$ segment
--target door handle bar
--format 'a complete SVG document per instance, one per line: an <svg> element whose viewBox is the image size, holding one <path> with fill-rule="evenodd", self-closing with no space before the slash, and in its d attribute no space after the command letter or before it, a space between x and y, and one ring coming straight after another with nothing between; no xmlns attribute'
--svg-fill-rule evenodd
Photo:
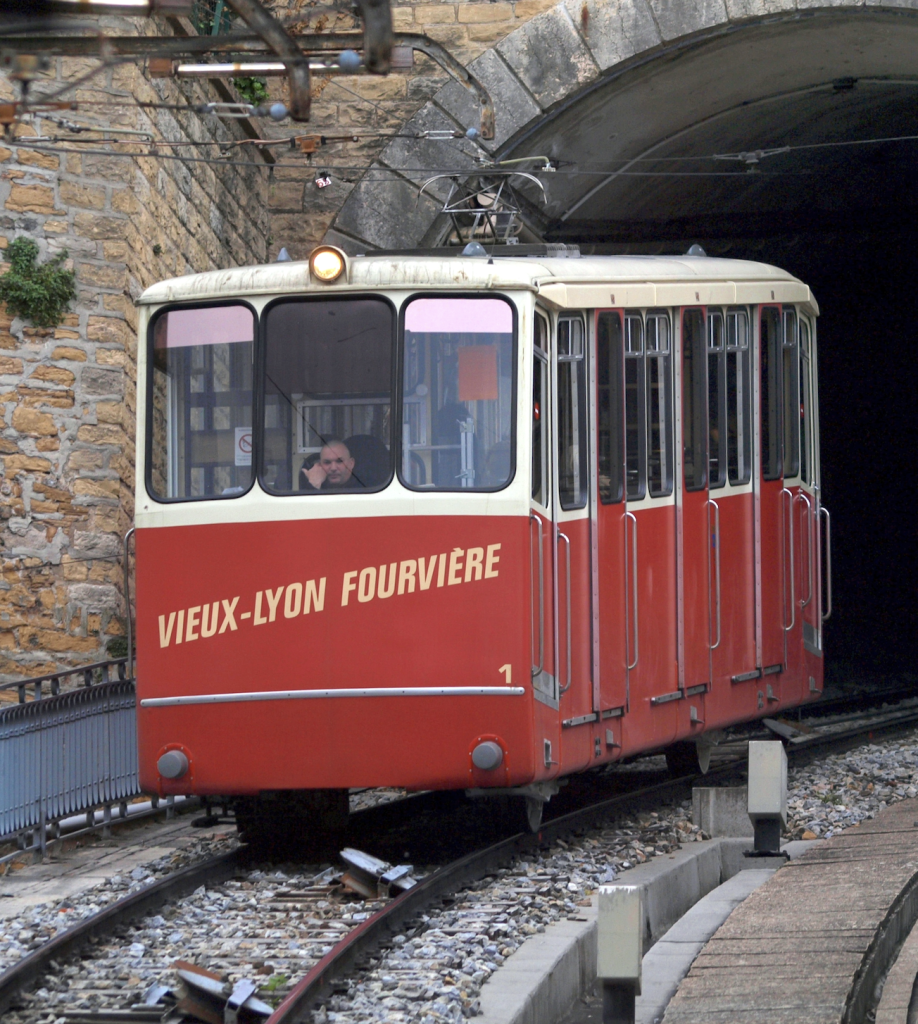
<svg viewBox="0 0 918 1024"><path fill-rule="evenodd" d="M808 592L806 599L800 601L800 607L804 608L809 604L812 599L813 593L813 548L811 515L812 511L812 505L807 495L800 491L795 497L794 501L802 501L806 506L806 514L807 562Z"/></svg>
<svg viewBox="0 0 918 1024"><path fill-rule="evenodd" d="M572 681L572 655L571 644L572 640L571 591L571 545L569 537L558 529L557 535L559 540L563 540L566 547L566 640L567 644L566 655L567 680L565 685L559 689L559 693L564 693L570 688Z"/></svg>
<svg viewBox="0 0 918 1024"><path fill-rule="evenodd" d="M535 678L542 673L544 665L544 551L542 520L538 515L530 511L530 554L531 552L531 525L534 520L538 527L538 586L539 608L539 660L537 666L533 666L531 674Z"/></svg>
<svg viewBox="0 0 918 1024"><path fill-rule="evenodd" d="M721 558L720 511L718 503L710 498L707 503L715 510L715 558L716 604L717 642L710 646L712 651L720 646L722 637L721 628Z"/></svg>
<svg viewBox="0 0 918 1024"><path fill-rule="evenodd" d="M637 521L634 514L626 511L625 518L631 520L632 524L631 588L632 592L633 613L633 644L634 660L626 665L628 671L632 670L637 666L639 658L638 585L637 562ZM627 619L627 582L626 584L626 621Z"/></svg>
<svg viewBox="0 0 918 1024"><path fill-rule="evenodd" d="M819 510L820 515L824 515L826 522L826 599L827 609L822 616L823 623L828 620L832 613L832 571L831 548L831 519L830 514L826 508L820 505Z"/></svg>
<svg viewBox="0 0 918 1024"><path fill-rule="evenodd" d="M794 629L796 618L796 609L794 579L794 530L793 517L794 497L791 491L783 487L780 493L782 518L782 534L784 529L784 494L790 498L789 522L789 543L786 547L786 551L789 551L790 571L790 596L791 618L790 624L784 626L784 631L789 632ZM784 607L785 619L787 606L785 600L787 587L782 583L782 603ZM784 567L788 566L785 558Z"/></svg>

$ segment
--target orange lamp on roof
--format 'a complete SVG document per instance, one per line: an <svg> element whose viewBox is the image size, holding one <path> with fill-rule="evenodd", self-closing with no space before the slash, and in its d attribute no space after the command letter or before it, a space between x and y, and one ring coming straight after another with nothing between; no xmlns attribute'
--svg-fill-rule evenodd
<svg viewBox="0 0 918 1024"><path fill-rule="evenodd" d="M346 266L346 259L344 253L332 246L321 246L312 252L309 259L310 273L318 280L324 283L330 283L338 279L344 271Z"/></svg>

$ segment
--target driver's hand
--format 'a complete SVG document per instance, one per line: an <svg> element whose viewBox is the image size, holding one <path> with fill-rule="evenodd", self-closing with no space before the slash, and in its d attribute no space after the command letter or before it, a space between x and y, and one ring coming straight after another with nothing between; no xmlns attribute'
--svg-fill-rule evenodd
<svg viewBox="0 0 918 1024"><path fill-rule="evenodd" d="M327 476L326 472L318 460L312 467L304 471L306 477L311 485L316 489L320 489Z"/></svg>

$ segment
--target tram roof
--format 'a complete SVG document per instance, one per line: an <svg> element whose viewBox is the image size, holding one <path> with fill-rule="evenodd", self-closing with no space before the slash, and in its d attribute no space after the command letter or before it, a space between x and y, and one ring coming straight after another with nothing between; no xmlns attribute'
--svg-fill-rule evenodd
<svg viewBox="0 0 918 1024"><path fill-rule="evenodd" d="M223 298L312 293L325 294L352 290L381 289L531 290L562 307L681 305L697 303L802 302L819 311L808 287L786 271L759 262L691 256L588 256L575 258L494 256L493 261L480 257L373 254L349 257L346 277L330 285L312 281L307 261L291 261L213 271L164 280L146 289L137 302L148 305L182 301L203 301Z"/></svg>

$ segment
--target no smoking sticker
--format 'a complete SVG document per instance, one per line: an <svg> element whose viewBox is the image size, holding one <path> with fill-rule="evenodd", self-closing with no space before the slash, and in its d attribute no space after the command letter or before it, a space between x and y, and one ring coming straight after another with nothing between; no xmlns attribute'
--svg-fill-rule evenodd
<svg viewBox="0 0 918 1024"><path fill-rule="evenodd" d="M235 466L250 466L252 463L252 427L237 427L235 430Z"/></svg>

